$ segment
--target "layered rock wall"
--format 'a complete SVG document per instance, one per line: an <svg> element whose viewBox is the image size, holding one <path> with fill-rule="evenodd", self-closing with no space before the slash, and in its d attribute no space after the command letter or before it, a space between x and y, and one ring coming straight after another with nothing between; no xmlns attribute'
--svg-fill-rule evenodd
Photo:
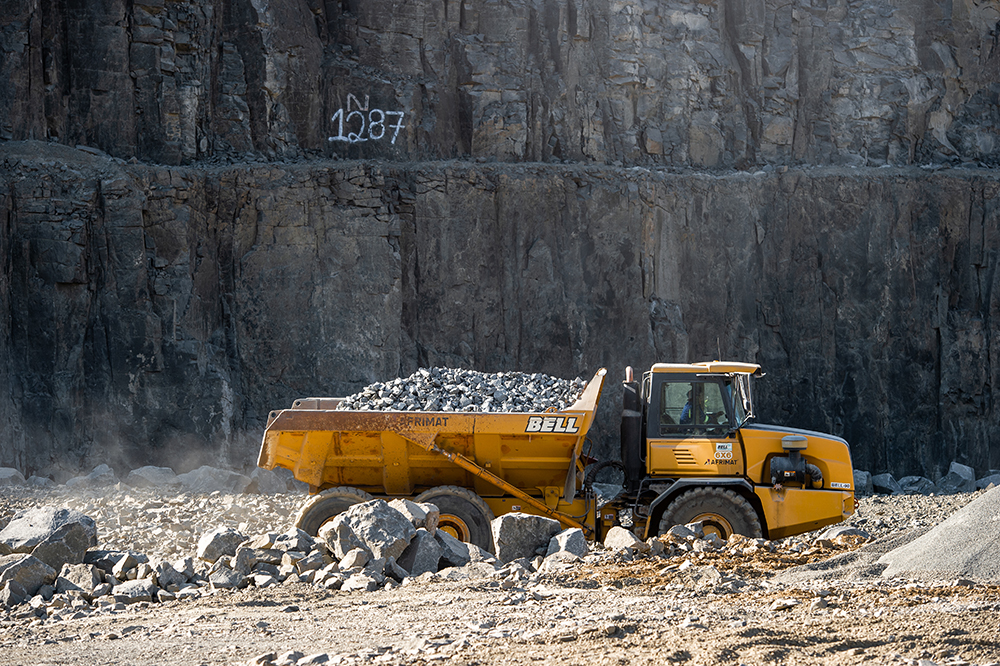
<svg viewBox="0 0 1000 666"><path fill-rule="evenodd" d="M937 477L953 458L983 470L1000 468L992 390L996 377L997 166L1000 156L1000 9L982 0L406 0L0 0L0 309L0 464L61 475L105 461L126 469L149 463L184 469L220 459L239 466L252 460L266 412L307 394L343 394L427 364L532 370L567 376L657 361L729 357L762 362L770 373L759 391L765 419L844 434L854 445L858 467ZM596 441L613 452L618 392L609 388Z"/></svg>
<svg viewBox="0 0 1000 666"><path fill-rule="evenodd" d="M983 470L1000 467L993 385L997 384L998 220L1000 176L980 169L820 169L713 176L606 167L477 165L461 162L378 164L366 162L257 163L210 168L133 165L81 151L35 142L1 144L2 264L0 298L11 317L0 350L4 386L0 463L32 472L109 462L126 469L145 463L187 468L218 457L238 466L254 460L266 413L307 395L341 395L425 365L460 365L485 370L516 369L585 377L604 365L612 371L595 440L607 453L616 449L618 378L626 364L642 369L654 361L724 357L759 361L769 373L757 387L761 416L768 421L834 432L851 440L858 467L938 477L953 458Z"/></svg>
<svg viewBox="0 0 1000 666"><path fill-rule="evenodd" d="M761 164L898 165L941 162L997 164L1000 153L1000 59L996 39L1000 10L995 3L976 0L444 0L107 0L98 3L57 0L6 0L0 21L0 136L95 146L115 156L172 164L248 154L405 159L443 159L468 156L505 161L567 161L698 168L745 168Z"/></svg>

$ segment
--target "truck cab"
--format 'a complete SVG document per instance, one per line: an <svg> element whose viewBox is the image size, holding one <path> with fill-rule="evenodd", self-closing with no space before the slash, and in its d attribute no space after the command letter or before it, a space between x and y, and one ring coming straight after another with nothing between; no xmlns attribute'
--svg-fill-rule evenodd
<svg viewBox="0 0 1000 666"><path fill-rule="evenodd" d="M643 377L641 384L627 374L622 424L622 459L626 475L626 495L634 504L633 513L646 537L664 532L674 523L703 522L706 531L727 539L733 533L777 538L839 522L853 512L853 474L847 442L838 437L810 431L754 424L752 380L761 376L758 364L715 361L689 364L656 363Z"/></svg>

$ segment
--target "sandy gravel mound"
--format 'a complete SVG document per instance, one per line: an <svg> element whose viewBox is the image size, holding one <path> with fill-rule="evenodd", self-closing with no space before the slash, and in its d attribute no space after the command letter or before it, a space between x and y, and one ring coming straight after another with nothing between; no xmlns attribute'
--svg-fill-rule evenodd
<svg viewBox="0 0 1000 666"><path fill-rule="evenodd" d="M905 545L888 552L878 559L878 563L887 565L882 573L882 577L908 577L930 579L966 578L981 582L1000 582L1000 488L993 488L922 536Z"/></svg>

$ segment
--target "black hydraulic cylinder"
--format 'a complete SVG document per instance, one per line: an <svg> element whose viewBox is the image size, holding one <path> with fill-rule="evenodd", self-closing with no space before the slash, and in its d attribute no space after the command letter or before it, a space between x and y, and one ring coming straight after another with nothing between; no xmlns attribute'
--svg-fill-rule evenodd
<svg viewBox="0 0 1000 666"><path fill-rule="evenodd" d="M626 480L625 485L627 492L632 493L637 491L641 481L645 474L645 467L643 459L642 417L640 387L638 382L624 382L623 408L621 421L620 434L621 457L625 470Z"/></svg>

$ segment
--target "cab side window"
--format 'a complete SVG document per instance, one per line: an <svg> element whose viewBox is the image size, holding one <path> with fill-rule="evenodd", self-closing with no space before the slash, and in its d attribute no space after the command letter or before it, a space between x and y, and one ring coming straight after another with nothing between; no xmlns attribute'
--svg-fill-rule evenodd
<svg viewBox="0 0 1000 666"><path fill-rule="evenodd" d="M661 429L665 426L678 425L691 422L692 403L690 398L693 394L693 385L687 382L665 383L662 386L660 423Z"/></svg>
<svg viewBox="0 0 1000 666"><path fill-rule="evenodd" d="M664 382L661 389L660 404L660 435L674 435L697 434L716 427L728 425L725 405L720 384L713 382Z"/></svg>

